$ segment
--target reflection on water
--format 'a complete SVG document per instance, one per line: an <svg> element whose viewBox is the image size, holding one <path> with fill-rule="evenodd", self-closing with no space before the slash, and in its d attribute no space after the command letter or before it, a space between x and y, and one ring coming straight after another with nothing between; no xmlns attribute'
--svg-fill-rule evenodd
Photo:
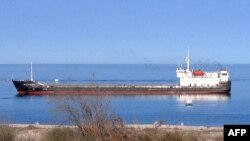
<svg viewBox="0 0 250 141"><path fill-rule="evenodd" d="M131 98L143 100L148 99L150 99L154 101L168 101L172 99L172 100L176 100L178 102L186 102L188 100L196 101L213 102L226 101L230 100L231 96L230 94L193 94L194 95L190 94L186 95L137 95L131 96L133 95L127 96L121 96L123 95L115 96L105 96L107 97L111 100L120 99L131 99Z"/></svg>
<svg viewBox="0 0 250 141"><path fill-rule="evenodd" d="M230 99L230 95L218 94L208 95L204 95L205 94L201 95L180 95L176 96L177 101L181 102L185 101L186 102L187 100L198 101L216 101L214 102L221 101L228 101Z"/></svg>

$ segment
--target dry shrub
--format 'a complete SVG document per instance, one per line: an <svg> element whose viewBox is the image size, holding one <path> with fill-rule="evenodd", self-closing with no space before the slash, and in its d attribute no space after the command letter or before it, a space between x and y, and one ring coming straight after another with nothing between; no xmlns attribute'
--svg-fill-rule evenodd
<svg viewBox="0 0 250 141"><path fill-rule="evenodd" d="M0 125L0 141L14 141L15 138L15 134L14 129L8 126L4 125Z"/></svg>
<svg viewBox="0 0 250 141"><path fill-rule="evenodd" d="M183 132L177 131L167 131L163 129L159 129L155 134L155 129L145 129L143 130L139 130L138 133L139 133L138 136L139 141L202 141L203 139L197 135L196 134Z"/></svg>
<svg viewBox="0 0 250 141"><path fill-rule="evenodd" d="M70 96L62 98L58 98L56 104L57 110L65 117L67 121L77 126L83 138L90 140L101 141L121 141L125 140L128 141L132 141L138 139L134 135L133 131L128 129L124 127L124 123L122 119L113 112L110 107L110 103L107 97L101 96Z"/></svg>
<svg viewBox="0 0 250 141"><path fill-rule="evenodd" d="M82 137L79 132L69 128L53 128L53 129L45 133L44 138L43 136L43 141L81 141L83 140Z"/></svg>
<svg viewBox="0 0 250 141"><path fill-rule="evenodd" d="M144 130L139 129L135 128L129 128L125 127L124 123L122 118L118 116L112 111L110 107L110 103L107 97L101 96L69 96L61 98L55 97L57 98L56 102L57 112L61 113L61 116L64 116L67 122L69 122L77 126L79 130L82 140L91 141L197 141L198 137L194 135L188 133L184 133L176 131L171 132L169 131L165 131L158 129L160 125L152 129ZM52 132L53 136L58 138L61 137L60 140L66 140L70 138L72 140L71 135L75 135L69 130L67 130L67 133L62 133L64 132L57 129L58 133ZM53 141L57 141L55 138ZM64 136L59 135L64 134Z"/></svg>
<svg viewBox="0 0 250 141"><path fill-rule="evenodd" d="M181 138L183 138L182 134L178 133L180 132L174 131L176 132L166 132L163 136L159 137L159 141L183 141L183 139Z"/></svg>

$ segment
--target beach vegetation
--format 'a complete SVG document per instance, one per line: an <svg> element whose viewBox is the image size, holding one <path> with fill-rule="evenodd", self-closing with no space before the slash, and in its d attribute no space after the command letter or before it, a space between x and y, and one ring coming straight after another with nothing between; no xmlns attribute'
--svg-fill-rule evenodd
<svg viewBox="0 0 250 141"><path fill-rule="evenodd" d="M15 133L14 128L10 127L6 125L0 125L0 141L14 141L15 137Z"/></svg>

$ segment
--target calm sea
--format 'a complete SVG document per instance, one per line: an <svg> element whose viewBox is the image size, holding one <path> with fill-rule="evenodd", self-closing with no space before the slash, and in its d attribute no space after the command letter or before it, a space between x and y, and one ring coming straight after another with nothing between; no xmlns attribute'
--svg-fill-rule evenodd
<svg viewBox="0 0 250 141"><path fill-rule="evenodd" d="M169 124L179 125L182 123L186 125L222 126L224 124L250 124L250 75L247 74L250 72L250 65L225 65L231 76L232 82L232 89L231 96L204 96L200 95L192 96L110 96L111 105L118 115L124 118L126 123L153 123L157 120L163 120ZM46 83L55 83L54 80L59 78L59 83L65 83L76 84L80 83L115 84L179 84L175 72L177 65L154 65L150 64L140 65L58 65L41 65L33 64L34 75L34 79ZM60 121L60 117L54 115L54 105L49 96L31 96L17 97L15 88L10 79L28 79L30 76L30 65L0 65L0 119L2 122L21 123L26 123L55 124ZM194 68L200 68L208 70L217 70L222 66L216 65L195 65ZM193 99L193 107L185 107L186 99Z"/></svg>

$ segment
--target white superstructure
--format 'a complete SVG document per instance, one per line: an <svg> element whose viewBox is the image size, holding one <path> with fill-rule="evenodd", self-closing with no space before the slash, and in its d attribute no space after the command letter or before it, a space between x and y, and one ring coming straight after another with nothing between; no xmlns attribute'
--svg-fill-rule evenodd
<svg viewBox="0 0 250 141"><path fill-rule="evenodd" d="M189 52L188 52L186 60L186 65L187 63L186 69L184 69L181 67L177 68L176 71L177 76L180 80L180 86L185 87L218 87L220 84L229 82L230 81L229 74L227 70L221 70L214 72L205 72L201 70L194 70L190 71L189 67L190 63Z"/></svg>

